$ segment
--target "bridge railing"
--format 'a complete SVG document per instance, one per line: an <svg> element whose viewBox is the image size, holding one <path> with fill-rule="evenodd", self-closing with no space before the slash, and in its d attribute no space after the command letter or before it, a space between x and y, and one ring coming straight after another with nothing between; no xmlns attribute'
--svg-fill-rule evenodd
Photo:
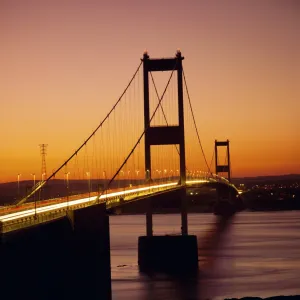
<svg viewBox="0 0 300 300"><path fill-rule="evenodd" d="M40 201L36 203L32 202L24 204L18 207L14 207L9 213L0 215L0 230L3 232L14 230L41 223L64 216L68 210L76 209L92 205L97 201L97 203L106 203L108 207L113 207L127 201L131 201L137 198L141 198L154 193L180 187L177 180L158 184L156 183L139 185L128 188L118 188L105 191L105 193L100 195L96 192L87 193L78 195L73 195L68 197L49 199L45 201ZM233 186L229 181L222 177L218 176L214 176L210 178L202 179L193 178L186 181L186 185L196 184L200 184L208 182L221 182Z"/></svg>
<svg viewBox="0 0 300 300"><path fill-rule="evenodd" d="M97 200L97 203L107 203L107 205L118 204L124 201L129 201L135 198L145 196L164 190L171 189L178 186L178 181L161 184L147 185L136 187L126 190L123 189L109 190L104 194L99 197L99 193L91 193L83 194L62 199L62 198L48 200L45 206L42 200L39 206L34 203L29 203L25 205L24 204L25 210L14 211L8 214L0 216L0 232L6 232L38 224L61 217L66 215L67 211L93 205Z"/></svg>

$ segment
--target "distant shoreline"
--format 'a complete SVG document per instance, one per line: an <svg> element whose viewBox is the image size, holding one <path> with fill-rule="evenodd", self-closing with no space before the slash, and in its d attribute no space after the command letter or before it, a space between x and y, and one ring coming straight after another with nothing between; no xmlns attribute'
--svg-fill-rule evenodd
<svg viewBox="0 0 300 300"><path fill-rule="evenodd" d="M226 298L223 300L276 300L287 299L296 300L300 299L300 295L284 296L280 295L282 296L274 296L265 298L255 297L251 297L235 298Z"/></svg>

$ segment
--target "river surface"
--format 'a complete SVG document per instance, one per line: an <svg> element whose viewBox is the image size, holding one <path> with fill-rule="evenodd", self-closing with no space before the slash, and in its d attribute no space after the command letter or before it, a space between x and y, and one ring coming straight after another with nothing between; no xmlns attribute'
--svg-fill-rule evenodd
<svg viewBox="0 0 300 300"><path fill-rule="evenodd" d="M138 236L145 235L145 216L141 215L131 216L110 216L112 287L113 300L120 300L127 299L131 300L186 299L219 299L250 296L268 297L279 295L300 295L300 211L290 211L288 212L243 212L236 215L230 220L226 222L211 214L189 214L189 233L197 235L198 239L199 267L199 274L197 278L188 278L181 280L164 275L148 276L139 272L137 261L137 254ZM154 234L175 234L180 232L180 215L154 215Z"/></svg>

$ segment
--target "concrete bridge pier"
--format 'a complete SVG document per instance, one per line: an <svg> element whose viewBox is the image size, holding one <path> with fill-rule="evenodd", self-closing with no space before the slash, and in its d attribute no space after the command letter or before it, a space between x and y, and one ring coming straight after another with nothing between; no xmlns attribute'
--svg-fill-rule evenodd
<svg viewBox="0 0 300 300"><path fill-rule="evenodd" d="M12 232L2 233L0 242L2 295L6 299L103 299L111 300L110 250L109 241L109 221L104 204L100 204L68 212L67 216L50 222Z"/></svg>
<svg viewBox="0 0 300 300"><path fill-rule="evenodd" d="M216 215L229 216L243 209L243 204L236 191L234 188L224 185L219 185L217 188L217 201L214 207L214 212Z"/></svg>
<svg viewBox="0 0 300 300"><path fill-rule="evenodd" d="M148 200L146 219L146 236L140 236L138 240L138 263L140 271L148 273L157 272L161 272L180 275L183 274L196 274L198 270L198 252L197 237L194 235L188 235L187 217L186 196L185 189L182 189L181 194L182 199L181 216L182 222L181 231L181 235L165 235L163 236L153 235L153 230L151 196Z"/></svg>
<svg viewBox="0 0 300 300"><path fill-rule="evenodd" d="M145 139L145 160L146 180L151 180L151 146L164 145L179 145L179 157L180 185L185 186L186 180L185 150L184 123L183 83L183 76L182 61L184 58L178 49L175 58L151 59L146 51L143 56L144 94L144 117ZM184 191L181 198L182 205L181 209L182 223L181 231L183 235L173 236L157 236L153 235L152 212L151 196L149 199L146 215L146 229L147 235L139 237L138 244L138 263L141 270L146 271L156 270L161 271L182 272L194 270L198 268L198 261L197 240L196 236L188 236L186 197ZM177 73L177 83L178 125L156 126L151 124L149 94L149 73L155 71L171 71Z"/></svg>

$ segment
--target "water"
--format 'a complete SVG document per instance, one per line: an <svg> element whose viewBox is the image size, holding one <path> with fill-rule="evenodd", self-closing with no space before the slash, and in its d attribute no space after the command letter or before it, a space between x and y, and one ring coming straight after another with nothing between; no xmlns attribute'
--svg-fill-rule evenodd
<svg viewBox="0 0 300 300"><path fill-rule="evenodd" d="M182 280L161 275L152 277L139 273L137 262L137 244L138 236L145 234L145 216L114 216L110 217L111 239L111 255L113 300L131 299L129 300L143 299L147 300L170 299L222 299L226 298L252 296L268 297L276 295L300 295L300 211L291 211L287 212L245 212L237 214L228 223L220 222L218 218L211 214L189 214L189 232L198 236L199 267L200 271L198 278L189 278ZM180 215L154 215L154 234L167 234L180 233Z"/></svg>

